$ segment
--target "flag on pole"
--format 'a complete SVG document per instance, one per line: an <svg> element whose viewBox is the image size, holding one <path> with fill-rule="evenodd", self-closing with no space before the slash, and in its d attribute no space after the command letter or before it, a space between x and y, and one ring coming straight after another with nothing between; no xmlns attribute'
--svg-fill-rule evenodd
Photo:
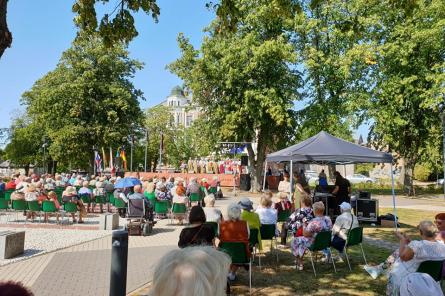
<svg viewBox="0 0 445 296"><path fill-rule="evenodd" d="M123 161L124 169L127 170L127 163L125 150L122 148L121 147L120 156L121 157Z"/></svg>
<svg viewBox="0 0 445 296"><path fill-rule="evenodd" d="M161 154L164 150L164 136L162 132L161 133L160 137L161 135L160 144L160 148Z"/></svg>
<svg viewBox="0 0 445 296"><path fill-rule="evenodd" d="M102 160L99 153L97 152L99 151L95 151L95 158L96 172L100 173L102 170L101 168Z"/></svg>

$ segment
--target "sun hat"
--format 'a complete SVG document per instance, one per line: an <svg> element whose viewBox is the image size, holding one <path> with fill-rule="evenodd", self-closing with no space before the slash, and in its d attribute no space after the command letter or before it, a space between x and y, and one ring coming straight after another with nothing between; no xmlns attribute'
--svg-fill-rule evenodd
<svg viewBox="0 0 445 296"><path fill-rule="evenodd" d="M76 188L72 186L68 186L66 189L66 193L70 195L71 194L75 195L76 194L77 194Z"/></svg>
<svg viewBox="0 0 445 296"><path fill-rule="evenodd" d="M95 185L97 189L98 188L103 188L104 186L103 182L99 181L97 181Z"/></svg>
<svg viewBox="0 0 445 296"><path fill-rule="evenodd" d="M428 274L424 273L419 273L415 272L408 275L403 279L400 288L400 296L442 296L444 295L441 289L439 284Z"/></svg>
<svg viewBox="0 0 445 296"><path fill-rule="evenodd" d="M346 202L342 202L339 206L342 210L351 210L351 206L350 204Z"/></svg>
<svg viewBox="0 0 445 296"><path fill-rule="evenodd" d="M253 203L249 198L245 197L244 198L240 198L242 199L237 203L242 207L240 208L250 211L253 209Z"/></svg>

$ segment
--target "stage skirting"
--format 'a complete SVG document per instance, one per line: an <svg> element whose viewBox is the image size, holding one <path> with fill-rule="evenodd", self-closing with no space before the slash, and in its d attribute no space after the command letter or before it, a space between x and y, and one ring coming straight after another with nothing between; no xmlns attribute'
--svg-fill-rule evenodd
<svg viewBox="0 0 445 296"><path fill-rule="evenodd" d="M196 177L199 181L204 178L206 178L209 184L211 182L213 177L217 176L220 183L222 187L234 187L234 175L224 174L198 174L176 173L167 173L169 172L162 173L146 172L148 173L143 172L139 172L139 177L143 177L147 178L158 177L156 178L166 177L167 179L170 177L178 178L179 177L184 179L188 183L191 178ZM124 176L132 176L136 177L138 173L134 172L126 172ZM238 174L235 181L238 188L239 186L239 177Z"/></svg>

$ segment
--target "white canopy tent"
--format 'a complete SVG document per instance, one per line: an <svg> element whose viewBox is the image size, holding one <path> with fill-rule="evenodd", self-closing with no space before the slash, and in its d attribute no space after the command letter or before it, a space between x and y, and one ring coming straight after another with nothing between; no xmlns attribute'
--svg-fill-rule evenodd
<svg viewBox="0 0 445 296"><path fill-rule="evenodd" d="M267 162L290 162L290 171L293 172L293 163L318 164L322 165L333 164L375 163L391 163L392 194L394 215L396 218L396 205L394 185L393 158L391 154L375 150L352 143L333 136L323 131L316 135L302 142L267 155L264 168L263 191L265 188ZM293 188L293 178L291 178L291 195ZM395 220L395 226L397 229L397 224Z"/></svg>

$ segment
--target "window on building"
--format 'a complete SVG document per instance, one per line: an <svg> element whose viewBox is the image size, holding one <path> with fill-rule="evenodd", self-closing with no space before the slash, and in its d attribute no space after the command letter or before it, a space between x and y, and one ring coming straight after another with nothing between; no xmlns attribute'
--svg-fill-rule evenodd
<svg viewBox="0 0 445 296"><path fill-rule="evenodd" d="M187 115L186 118L186 127L188 127L192 124L193 120L193 116L191 115Z"/></svg>

